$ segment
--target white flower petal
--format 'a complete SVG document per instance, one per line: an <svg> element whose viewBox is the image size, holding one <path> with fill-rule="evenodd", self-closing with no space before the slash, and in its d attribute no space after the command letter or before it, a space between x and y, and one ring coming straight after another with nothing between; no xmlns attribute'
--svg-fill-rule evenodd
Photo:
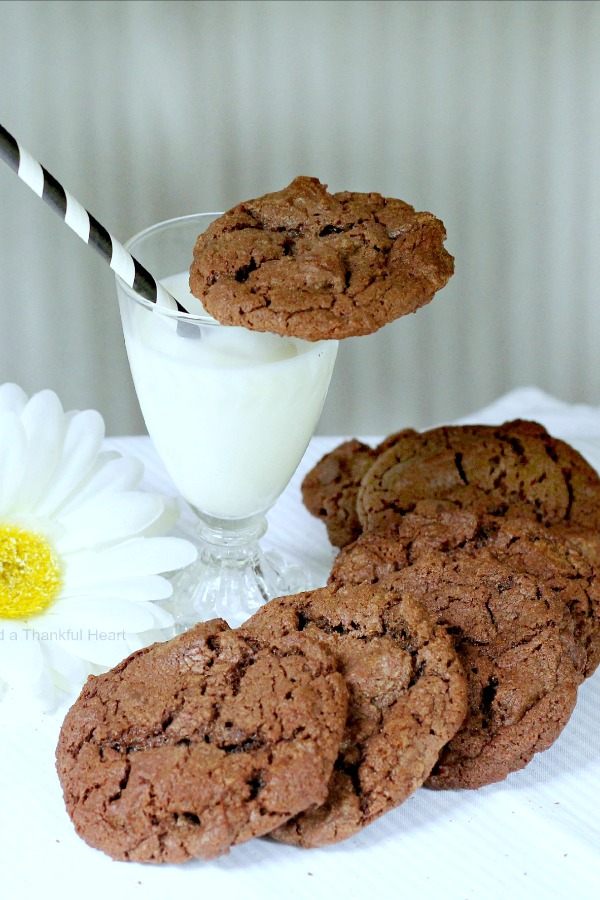
<svg viewBox="0 0 600 900"><path fill-rule="evenodd" d="M155 622L152 612L142 603L134 603L114 597L76 599L59 599L44 617L44 624L39 626L40 630L49 631L70 629L76 631L83 629L86 637L90 637L87 631L98 632L129 632L142 632L153 627Z"/></svg>
<svg viewBox="0 0 600 900"><path fill-rule="evenodd" d="M165 629L172 629L174 622L173 616L166 610L157 603L149 603L148 605L154 618L154 628L162 629L162 634L155 634L146 630L144 633L144 640L146 644L160 640L164 640L168 637L174 636L174 632L169 634L165 634Z"/></svg>
<svg viewBox="0 0 600 900"><path fill-rule="evenodd" d="M19 416L27 403L28 397L21 387L14 383L8 383L0 384L0 414L5 411L9 411L14 413Z"/></svg>
<svg viewBox="0 0 600 900"><path fill-rule="evenodd" d="M162 514L164 507L163 500L156 495L139 492L125 492L115 495L98 495L92 498L85 504L64 516L59 517L60 522L65 529L65 533L57 542L56 549L61 555L77 550L120 541L142 532Z"/></svg>
<svg viewBox="0 0 600 900"><path fill-rule="evenodd" d="M25 514L32 510L43 493L52 481L61 458L65 424L65 418L62 406L56 394L51 391L42 391L32 397L22 412L21 421L27 436L27 444L24 462L24 470L20 490L14 501L20 513Z"/></svg>
<svg viewBox="0 0 600 900"><path fill-rule="evenodd" d="M127 458L119 456L115 451L108 451L99 454L95 464L88 474L79 484L76 491L69 493L61 489L61 497L57 488L57 498L49 498L49 503L54 499L54 513L64 514L71 512L88 501L92 497L99 493L109 492L114 493L135 490L143 475L143 464L133 457Z"/></svg>
<svg viewBox="0 0 600 900"><path fill-rule="evenodd" d="M0 643L0 677L11 685L31 687L39 681L43 671L43 659L40 643L33 635L33 630L27 626L23 627L20 622L2 619L3 639Z"/></svg>
<svg viewBox="0 0 600 900"><path fill-rule="evenodd" d="M110 668L116 665L136 650L144 646L143 642L133 635L126 635L125 639L111 640L74 640L62 645L66 650L86 661L103 667Z"/></svg>
<svg viewBox="0 0 600 900"><path fill-rule="evenodd" d="M174 527L180 516L182 508L179 498L171 496L163 496L164 509L160 517L148 528L144 532L147 537L165 535Z"/></svg>
<svg viewBox="0 0 600 900"><path fill-rule="evenodd" d="M66 416L64 441L61 448L61 456L58 476L40 506L42 514L48 515L54 512L59 504L69 497L94 470L104 435L104 422L101 415L92 409L81 412L73 413Z"/></svg>
<svg viewBox="0 0 600 900"><path fill-rule="evenodd" d="M54 672L59 674L64 682L63 688L69 685L80 685L84 683L89 673L89 668L82 659L72 654L65 646L68 647L68 640L64 645L58 641L46 641L43 646L47 664Z"/></svg>
<svg viewBox="0 0 600 900"><path fill-rule="evenodd" d="M140 576L132 578L118 578L114 580L104 580L95 584L82 583L78 588L70 583L64 586L61 596L67 599L101 599L108 596L115 597L132 602L151 601L167 599L172 595L172 585L167 579L157 575L151 576Z"/></svg>
<svg viewBox="0 0 600 900"><path fill-rule="evenodd" d="M38 503L36 511L42 516L56 515L58 510L67 508L71 503L76 504L81 501L82 494L86 492L87 484L117 455L109 452L105 454L99 453L91 469L85 477L79 480L74 489L73 481L76 476L76 471L70 469L68 464L64 467L60 465L57 472L56 477L43 497ZM94 489L89 494L97 493Z"/></svg>
<svg viewBox="0 0 600 900"><path fill-rule="evenodd" d="M98 586L104 581L112 581L118 577L129 578L174 571L188 565L197 558L197 548L190 542L181 538L163 537L145 538L130 539L100 552L90 551L68 556L65 560L65 590L71 591L84 585Z"/></svg>
<svg viewBox="0 0 600 900"><path fill-rule="evenodd" d="M79 468L84 473L89 470L95 461L105 434L105 427L103 417L95 410L90 409L80 412L74 412L67 415L68 423L64 444L64 461L71 463L79 459Z"/></svg>
<svg viewBox="0 0 600 900"><path fill-rule="evenodd" d="M148 538L153 537L159 537L167 535L176 524L181 514L181 507L178 498L166 495L154 494L160 500L162 507L161 511L157 518L146 526L143 532L143 536Z"/></svg>
<svg viewBox="0 0 600 900"><path fill-rule="evenodd" d="M0 412L0 515L7 515L11 509L20 487L23 476L27 443L26 434L19 417L14 411Z"/></svg>
<svg viewBox="0 0 600 900"><path fill-rule="evenodd" d="M28 707L39 712L50 713L56 710L56 688L52 671L45 663L40 676L35 682L28 684L19 683L11 685L7 694L10 703L17 704L20 709Z"/></svg>
<svg viewBox="0 0 600 900"><path fill-rule="evenodd" d="M65 420L65 414L61 403L56 393L50 390L43 390L33 395L28 401L21 414L21 420L28 435L34 434L39 428L42 420L49 416L55 416L58 411L63 427Z"/></svg>

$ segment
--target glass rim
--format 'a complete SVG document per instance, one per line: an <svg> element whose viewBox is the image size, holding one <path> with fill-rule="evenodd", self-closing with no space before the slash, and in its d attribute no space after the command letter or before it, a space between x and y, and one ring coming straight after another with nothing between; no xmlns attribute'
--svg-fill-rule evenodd
<svg viewBox="0 0 600 900"><path fill-rule="evenodd" d="M220 322L210 317L208 313L202 314L176 310L160 305L143 297L124 281L116 272L115 277L119 287L133 300L148 309L176 320L192 322L208 327L224 327ZM221 217L223 212L210 212L194 213L172 218L154 223L131 236L123 245L125 249L135 257L135 253L130 249L140 240L174 224L183 224L208 217Z"/></svg>

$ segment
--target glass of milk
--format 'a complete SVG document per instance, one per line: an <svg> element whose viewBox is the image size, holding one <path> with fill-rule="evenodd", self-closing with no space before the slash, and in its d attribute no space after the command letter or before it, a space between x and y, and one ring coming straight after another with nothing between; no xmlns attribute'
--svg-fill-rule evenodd
<svg viewBox="0 0 600 900"><path fill-rule="evenodd" d="M150 227L129 240L125 246L190 312L180 313L147 301L117 277L117 289L126 346L136 392L150 437L174 484L198 517L199 560L174 580L173 610L181 631L198 621L220 616L234 627L270 598L312 587L299 567L289 567L276 554L262 552L259 541L267 529L265 515L289 482L313 434L329 385L337 352L336 341L311 342L219 324L205 312L199 300L189 293L188 276L196 236L221 214L204 213L171 220Z"/></svg>

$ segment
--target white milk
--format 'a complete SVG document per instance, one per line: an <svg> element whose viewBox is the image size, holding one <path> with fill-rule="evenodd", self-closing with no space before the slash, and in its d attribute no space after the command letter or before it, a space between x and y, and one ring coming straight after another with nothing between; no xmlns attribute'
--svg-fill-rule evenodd
<svg viewBox="0 0 600 900"><path fill-rule="evenodd" d="M202 326L201 337L193 324L178 327L176 318L121 297L125 338L134 384L148 431L165 466L184 498L201 512L222 519L245 518L268 510L289 482L314 431L326 395L337 352L337 341L310 342L210 323ZM162 279L162 283L186 307L190 298L187 272Z"/></svg>

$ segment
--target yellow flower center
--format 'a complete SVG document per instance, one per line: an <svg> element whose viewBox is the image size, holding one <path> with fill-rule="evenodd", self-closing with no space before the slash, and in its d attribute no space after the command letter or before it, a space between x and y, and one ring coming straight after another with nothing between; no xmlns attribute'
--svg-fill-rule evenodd
<svg viewBox="0 0 600 900"><path fill-rule="evenodd" d="M45 536L10 525L0 525L0 618L25 618L39 614L48 608L57 597L62 585L62 581L59 558Z"/></svg>

